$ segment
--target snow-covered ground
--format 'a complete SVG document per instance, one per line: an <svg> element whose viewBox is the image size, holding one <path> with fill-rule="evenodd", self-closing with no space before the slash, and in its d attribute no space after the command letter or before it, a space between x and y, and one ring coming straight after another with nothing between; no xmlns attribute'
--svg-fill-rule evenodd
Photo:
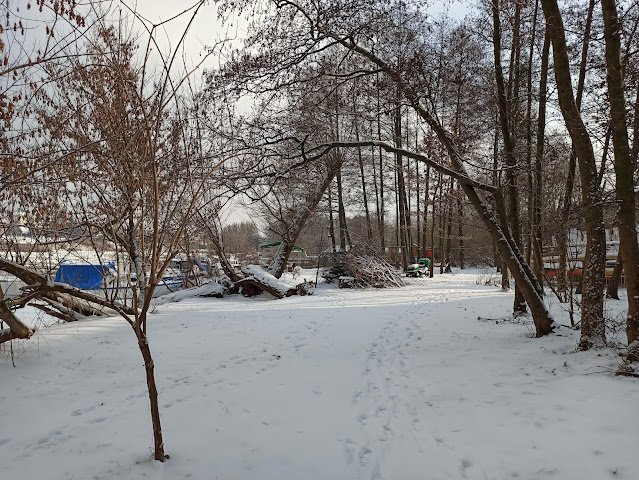
<svg viewBox="0 0 639 480"><path fill-rule="evenodd" d="M613 350L573 353L578 333L564 328L544 339L531 339L532 326L477 319L505 317L512 306L512 294L476 283L479 273L457 273L413 280L401 290L338 290L335 286L321 285L312 296L281 299L229 297L223 299L182 297L180 302L158 305L148 327L155 363L166 449L171 458L162 464L151 460L152 433L142 359L129 326L117 318L56 326L40 330L33 340L14 344L15 369L6 347L0 353L0 480L61 479L221 479L245 480L327 479L575 479L636 478L639 381L612 375L619 361ZM556 303L552 308L561 324L568 322Z"/></svg>

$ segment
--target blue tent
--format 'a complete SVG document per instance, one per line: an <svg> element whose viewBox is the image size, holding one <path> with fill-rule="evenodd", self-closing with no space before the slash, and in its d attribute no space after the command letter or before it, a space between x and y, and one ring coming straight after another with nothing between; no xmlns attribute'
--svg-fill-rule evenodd
<svg viewBox="0 0 639 480"><path fill-rule="evenodd" d="M65 283L84 290L99 289L104 287L104 279L109 269L114 269L114 262L108 262L103 265L74 264L63 262L58 269L56 273L55 280L57 282Z"/></svg>

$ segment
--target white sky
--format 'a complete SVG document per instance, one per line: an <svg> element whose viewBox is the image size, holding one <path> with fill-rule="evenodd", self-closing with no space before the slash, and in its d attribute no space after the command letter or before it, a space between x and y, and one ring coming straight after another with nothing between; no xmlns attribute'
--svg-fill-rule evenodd
<svg viewBox="0 0 639 480"><path fill-rule="evenodd" d="M213 1L201 7L192 23L184 43L180 49L183 53L188 67L193 67L199 64L205 57L207 52L206 48L215 45L221 38L239 38L242 34L237 27L237 22L223 24L218 20L217 5ZM151 22L158 23L174 17L195 4L194 0L177 2L173 0L140 0L126 3L134 9L143 17ZM164 50L164 54L175 48L186 27L192 16L192 10L160 27L156 35L156 40ZM219 59L217 55L211 55L200 68L213 68L218 65Z"/></svg>
<svg viewBox="0 0 639 480"><path fill-rule="evenodd" d="M206 47L211 46L223 38L233 38L237 39L243 37L242 22L236 20L223 25L218 19L216 3L212 1L201 8L191 27L183 48L186 58L190 60L191 65L197 65L206 54ZM166 0L133 0L126 3L144 17L152 22L158 22L171 18L195 4L195 0L184 1ZM191 12L166 24L156 38L161 45L175 47L191 16ZM469 12L469 4L475 3L468 0L436 0L429 10L435 14L446 11L452 18L461 18ZM219 59L212 55L202 66L211 68L215 67Z"/></svg>
<svg viewBox="0 0 639 480"><path fill-rule="evenodd" d="M194 20L182 49L187 66L192 68L201 62L206 55L206 48L213 45L223 38L233 38L238 39L243 37L242 23L236 20L223 25L218 19L217 6L213 1L201 8ZM177 2L173 0L139 0L127 3L147 20L157 23L173 17L193 5L195 0ZM165 25L156 37L158 43L168 50L174 48L192 15L191 11ZM451 17L462 18L468 11L468 1L458 0L442 0L434 3L430 10L435 14L446 11ZM232 203L222 214L222 223L232 223L255 220L254 215L236 202ZM192 78L196 83L201 77L201 72L206 68L214 68L218 65L220 60L217 55L210 55Z"/></svg>

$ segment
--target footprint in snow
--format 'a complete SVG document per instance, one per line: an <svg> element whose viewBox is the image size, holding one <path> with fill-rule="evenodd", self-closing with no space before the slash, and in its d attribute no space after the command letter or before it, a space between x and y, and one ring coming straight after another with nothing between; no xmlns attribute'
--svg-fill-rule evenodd
<svg viewBox="0 0 639 480"><path fill-rule="evenodd" d="M71 415L74 416L80 416L86 413L93 411L96 407L94 405L93 407L89 407L81 409L77 409L72 412Z"/></svg>
<svg viewBox="0 0 639 480"><path fill-rule="evenodd" d="M349 464L353 463L354 459L354 444L351 439L346 439L345 442L344 446L346 461Z"/></svg>
<svg viewBox="0 0 639 480"><path fill-rule="evenodd" d="M363 447L360 451L359 457L360 459L360 465L363 467L367 466L370 461L371 456L372 454L372 450L371 450L367 447Z"/></svg>

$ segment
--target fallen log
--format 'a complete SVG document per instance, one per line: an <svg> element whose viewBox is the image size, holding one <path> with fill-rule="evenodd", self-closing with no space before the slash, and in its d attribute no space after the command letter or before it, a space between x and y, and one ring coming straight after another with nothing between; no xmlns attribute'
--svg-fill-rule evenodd
<svg viewBox="0 0 639 480"><path fill-rule="evenodd" d="M66 294L75 299L79 299L119 312L129 315L135 315L135 309L115 301L109 300L72 286L58 282L52 282L42 275L24 266L11 261L0 258L0 269L15 276L29 286L24 288L29 291L27 296L29 299L41 297L46 295L54 300L57 299L48 295L53 294ZM18 299L16 303L21 302ZM57 301L60 301L59 296Z"/></svg>
<svg viewBox="0 0 639 480"><path fill-rule="evenodd" d="M242 272L248 276L234 283L236 288L245 296L253 296L265 291L271 294L277 298L282 298L297 294L296 288L283 282L257 265L248 265L242 268Z"/></svg>
<svg viewBox="0 0 639 480"><path fill-rule="evenodd" d="M246 277L238 281L235 284L238 288L241 294L249 297L257 295L265 291L279 299L297 294L297 290L293 287L291 287L285 291L279 288L276 288L268 283L261 280L255 277Z"/></svg>
<svg viewBox="0 0 639 480"><path fill-rule="evenodd" d="M7 302L4 298L0 298L0 318L7 324L9 328L5 329L0 332L0 344L15 338L28 339L34 334L35 330L32 328L26 325L16 317L7 304ZM0 294L3 292L0 288Z"/></svg>
<svg viewBox="0 0 639 480"><path fill-rule="evenodd" d="M64 323L74 322L78 320L76 317L67 315L58 311L52 309L44 305L33 303L31 306L42 311L48 315L63 321Z"/></svg>

